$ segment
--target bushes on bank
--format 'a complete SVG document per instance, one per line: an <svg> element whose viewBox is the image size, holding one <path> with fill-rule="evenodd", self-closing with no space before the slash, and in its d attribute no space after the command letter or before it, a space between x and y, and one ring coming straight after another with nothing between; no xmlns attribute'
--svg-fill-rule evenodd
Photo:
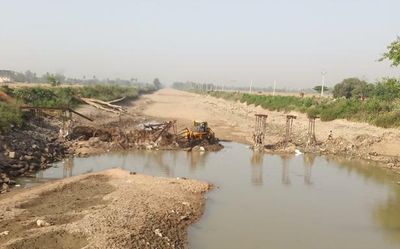
<svg viewBox="0 0 400 249"><path fill-rule="evenodd" d="M210 92L209 94L213 96L263 107L265 109L273 111L296 111L305 113L310 117L320 117L322 121L329 121L337 119L345 119L355 121L367 122L374 125L387 128L392 127L400 127L400 82L396 79L385 79L375 85L372 91L371 86L367 84L369 98L364 98L367 94L361 96L357 94L353 97L332 99L328 98L285 96L276 96L231 92Z"/></svg>
<svg viewBox="0 0 400 249"><path fill-rule="evenodd" d="M8 131L13 125L21 125L22 123L22 115L17 105L0 102L0 133Z"/></svg>
<svg viewBox="0 0 400 249"><path fill-rule="evenodd" d="M66 107L75 108L81 103L77 97L84 97L100 99L100 100L107 101L124 97L131 98L136 98L142 93L147 93L156 90L154 87L147 86L143 87L129 87L114 85L93 85L95 86L73 87L21 87L17 88L3 87L0 90L15 98L20 103L36 107ZM0 132L8 131L13 125L21 125L23 121L23 117L21 112L17 103L14 104L6 103L0 101Z"/></svg>
<svg viewBox="0 0 400 249"><path fill-rule="evenodd" d="M48 107L68 107L75 108L79 103L79 97L96 98L104 101L108 101L124 97L135 98L141 93L149 92L154 90L150 88L142 89L138 87L126 87L115 85L93 85L95 86L72 87L31 87L15 88L11 89L10 95L26 104L33 106Z"/></svg>

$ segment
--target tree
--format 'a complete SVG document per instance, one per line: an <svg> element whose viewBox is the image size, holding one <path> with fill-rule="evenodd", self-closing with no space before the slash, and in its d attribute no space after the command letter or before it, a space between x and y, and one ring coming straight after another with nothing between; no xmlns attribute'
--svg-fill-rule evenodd
<svg viewBox="0 0 400 249"><path fill-rule="evenodd" d="M382 55L384 56L378 60L381 61L386 60L386 59L391 61L391 66L399 66L400 64L400 37L397 37L397 39L387 46L388 51Z"/></svg>
<svg viewBox="0 0 400 249"><path fill-rule="evenodd" d="M36 74L32 72L29 70L24 73L25 79L27 82L31 83L37 81L37 79Z"/></svg>
<svg viewBox="0 0 400 249"><path fill-rule="evenodd" d="M317 92L321 92L322 86L320 85L318 85L314 87L313 90L315 90ZM324 86L323 90L324 88L324 92L330 90L328 87Z"/></svg>
<svg viewBox="0 0 400 249"><path fill-rule="evenodd" d="M158 78L156 78L153 80L153 84L156 88L157 89L163 88L162 87L162 85Z"/></svg>
<svg viewBox="0 0 400 249"><path fill-rule="evenodd" d="M62 74L58 73L56 74L55 75L56 79L60 82L59 83L65 82L66 77Z"/></svg>
<svg viewBox="0 0 400 249"><path fill-rule="evenodd" d="M377 84L374 90L374 94L377 98L388 101L391 101L397 98L400 98L400 82L398 79L390 78L386 78Z"/></svg>
<svg viewBox="0 0 400 249"><path fill-rule="evenodd" d="M333 95L335 98L344 97L348 99L352 97L362 97L358 95L361 94L359 93L365 92L365 96L368 88L368 83L364 81L354 77L353 78L349 78L345 79L340 83L336 84L333 89Z"/></svg>
<svg viewBox="0 0 400 249"><path fill-rule="evenodd" d="M61 82L60 81L56 76L57 75L47 73L46 76L48 84L49 82L52 86L56 86L60 85Z"/></svg>
<svg viewBox="0 0 400 249"><path fill-rule="evenodd" d="M15 80L13 81L20 82L26 82L26 79L24 74L19 72L16 72L13 78Z"/></svg>
<svg viewBox="0 0 400 249"><path fill-rule="evenodd" d="M373 93L375 88L375 85L370 83L362 82L362 83L355 86L352 92L352 97L355 97L363 100L368 97L369 97L374 94Z"/></svg>

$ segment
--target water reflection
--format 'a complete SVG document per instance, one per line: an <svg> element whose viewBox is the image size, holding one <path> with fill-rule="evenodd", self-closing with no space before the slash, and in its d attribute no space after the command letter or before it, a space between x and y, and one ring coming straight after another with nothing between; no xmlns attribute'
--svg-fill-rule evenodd
<svg viewBox="0 0 400 249"><path fill-rule="evenodd" d="M195 236L190 237L192 243L191 248L287 248L312 249L327 248L327 242L330 248L362 248L366 249L385 248L398 248L400 244L400 185L395 184L400 176L394 176L370 163L333 157L322 157L310 154L300 155L266 155L253 152L241 145L229 144L229 149L216 153L161 151L138 151L103 155L86 158L67 159L64 164L58 164L60 168L51 168L38 174L43 179L53 179L77 175L90 171L99 171L114 167L118 167L144 174L164 176L181 176L204 180L214 183L221 187L217 190L210 192L206 207L207 214L195 225L201 229L194 230ZM241 238L246 236L246 244ZM263 236L267 232L269 237Z"/></svg>
<svg viewBox="0 0 400 249"><path fill-rule="evenodd" d="M206 164L209 153L201 152L203 151L197 151L195 152L187 152L187 161L188 159L190 169L194 171L195 170L198 168L204 168Z"/></svg>
<svg viewBox="0 0 400 249"><path fill-rule="evenodd" d="M145 161L144 168L149 169L153 168L153 165L157 166L166 176L174 176L174 167L175 165L173 160L166 160L165 158L166 152L164 151L151 151L147 153L146 152L146 157Z"/></svg>
<svg viewBox="0 0 400 249"><path fill-rule="evenodd" d="M294 159L294 155L289 155L289 154L287 155L280 155L282 162L282 175L281 180L284 185L290 185L291 181L290 180L289 163L289 162L293 157Z"/></svg>
<svg viewBox="0 0 400 249"><path fill-rule="evenodd" d="M308 185L310 185L312 184L311 177L312 171L312 167L314 164L316 157L316 155L314 154L308 153L303 155L304 169L304 183Z"/></svg>
<svg viewBox="0 0 400 249"><path fill-rule="evenodd" d="M386 233L395 243L400 243L400 191L399 187L395 187L393 195L388 198L385 203L377 205L375 212L375 216L378 221L384 228L388 232Z"/></svg>
<svg viewBox="0 0 400 249"><path fill-rule="evenodd" d="M263 183L263 163L264 153L258 152L259 151L254 151L251 158L251 182L256 186L261 186Z"/></svg>
<svg viewBox="0 0 400 249"><path fill-rule="evenodd" d="M378 203L375 207L373 216L378 223L384 228L386 236L395 243L400 244L400 185L396 183L400 180L398 175L381 168L381 166L376 163L367 161L337 157L330 156L326 159L338 163L338 168L346 170L350 174L354 174L361 175L366 180L371 180L377 183L385 185L391 189L390 194L386 200L386 201Z"/></svg>
<svg viewBox="0 0 400 249"><path fill-rule="evenodd" d="M72 158L67 158L64 163L63 168L63 178L70 177L73 175L74 161L74 159Z"/></svg>

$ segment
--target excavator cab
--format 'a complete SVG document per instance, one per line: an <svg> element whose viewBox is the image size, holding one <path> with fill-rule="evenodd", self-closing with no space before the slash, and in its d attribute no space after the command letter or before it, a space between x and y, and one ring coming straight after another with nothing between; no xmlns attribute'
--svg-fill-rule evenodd
<svg viewBox="0 0 400 249"><path fill-rule="evenodd" d="M194 130L196 130L198 132L208 132L208 123L204 121L195 121L193 122Z"/></svg>

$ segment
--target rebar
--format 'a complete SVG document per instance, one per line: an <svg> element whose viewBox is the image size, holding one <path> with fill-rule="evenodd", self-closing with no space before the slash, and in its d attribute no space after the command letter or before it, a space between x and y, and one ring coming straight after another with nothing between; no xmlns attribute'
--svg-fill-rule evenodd
<svg viewBox="0 0 400 249"><path fill-rule="evenodd" d="M255 130L253 136L254 148L263 148L264 144L265 135L266 131L266 122L268 115L262 114L255 114L256 119L255 120Z"/></svg>
<svg viewBox="0 0 400 249"><path fill-rule="evenodd" d="M291 140L292 131L293 125L293 120L296 119L296 116L292 115L287 115L286 118L286 128L285 141L285 145L286 147Z"/></svg>

